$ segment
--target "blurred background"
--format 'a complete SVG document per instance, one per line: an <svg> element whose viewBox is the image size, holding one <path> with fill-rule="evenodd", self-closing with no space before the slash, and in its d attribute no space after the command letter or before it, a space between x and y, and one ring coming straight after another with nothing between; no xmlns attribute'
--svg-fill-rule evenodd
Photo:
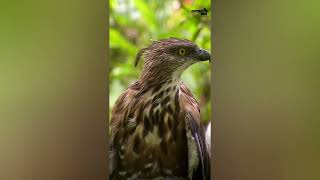
<svg viewBox="0 0 320 180"><path fill-rule="evenodd" d="M11 0L2 0L0 4L0 153L0 180L55 180L106 179L107 151L106 123L107 115L107 63L106 59L107 43L106 13L107 5L106 1L78 0L57 0L51 1L31 0L27 1Z"/></svg>
<svg viewBox="0 0 320 180"><path fill-rule="evenodd" d="M214 126L213 137L215 150L214 180L320 180L319 170L320 154L320 112L320 60L319 55L320 51L320 1L314 0L299 1L295 0L272 0L264 1L242 0L224 0L214 2L214 22L215 67L213 74L214 83L213 87L214 107L213 112Z"/></svg>
<svg viewBox="0 0 320 180"><path fill-rule="evenodd" d="M138 68L134 68L134 60L136 55L139 50L150 45L153 40L158 40L171 37L175 37L188 39L194 42L199 46L210 52L211 46L211 20L210 22L211 12L210 1L204 0L166 0L162 1L142 0L137 1L125 0L109 0L109 7L110 12L109 17L109 43L110 47L109 52L109 112L110 113L115 102L122 92L131 84L138 79L142 69L143 61L139 62ZM211 114L210 87L211 78L210 66L209 62L202 62L192 65L182 76L183 80L193 93L200 105L201 109L201 115L202 121L206 123L210 120ZM209 11L208 15L200 15L200 13L192 13L191 10L203 9L204 7Z"/></svg>

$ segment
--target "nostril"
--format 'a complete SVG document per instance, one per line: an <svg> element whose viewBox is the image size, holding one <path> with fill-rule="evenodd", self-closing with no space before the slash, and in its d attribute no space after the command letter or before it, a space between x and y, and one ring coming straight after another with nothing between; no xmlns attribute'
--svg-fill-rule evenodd
<svg viewBox="0 0 320 180"><path fill-rule="evenodd" d="M201 61L210 60L211 58L210 54L205 50L201 49L198 49L197 52L199 53L197 53L199 57L200 62Z"/></svg>

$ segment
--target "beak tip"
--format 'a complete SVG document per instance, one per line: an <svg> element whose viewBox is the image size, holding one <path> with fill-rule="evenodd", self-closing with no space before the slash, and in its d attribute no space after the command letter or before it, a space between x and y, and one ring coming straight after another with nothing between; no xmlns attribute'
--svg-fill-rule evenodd
<svg viewBox="0 0 320 180"><path fill-rule="evenodd" d="M211 61L211 56L209 52L203 49L200 49L199 52L199 60L202 61L207 61L207 60Z"/></svg>

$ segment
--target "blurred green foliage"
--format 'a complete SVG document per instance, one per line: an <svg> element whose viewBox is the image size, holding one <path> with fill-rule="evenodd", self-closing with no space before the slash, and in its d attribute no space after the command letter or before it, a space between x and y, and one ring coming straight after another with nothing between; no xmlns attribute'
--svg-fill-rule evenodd
<svg viewBox="0 0 320 180"><path fill-rule="evenodd" d="M123 91L138 78L142 68L143 62L141 62L136 69L134 66L134 60L138 50L147 46L151 43L151 40L157 40L172 37L185 38L191 40L201 47L210 51L211 47L210 17L210 1L204 0L165 0L161 1L143 0L132 1L130 0L110 0L109 3L109 28L110 45L109 78L110 87L109 90L109 112L111 113L112 108L116 100ZM209 62L202 62L193 65L182 74L182 79L192 92L201 106L201 116L203 122L209 122L211 115L210 90L210 66ZM206 8L209 12L206 16L191 12L191 10L201 9Z"/></svg>

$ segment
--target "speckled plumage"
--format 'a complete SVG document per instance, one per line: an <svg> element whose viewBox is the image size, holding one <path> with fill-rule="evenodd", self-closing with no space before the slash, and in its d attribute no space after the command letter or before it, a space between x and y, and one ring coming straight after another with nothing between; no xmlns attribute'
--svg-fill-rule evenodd
<svg viewBox="0 0 320 180"><path fill-rule="evenodd" d="M196 62L210 59L210 55L190 41L175 38L171 38L155 42L148 47L141 50L137 55L136 64L142 57L145 62L143 71L139 79L126 90L118 99L113 109L111 118L110 149L109 155L110 165L110 175L111 179L194 179L205 180L210 179L210 151L206 144L204 134L204 129L200 121L200 110L197 102L189 90L180 79L181 73L188 67Z"/></svg>

